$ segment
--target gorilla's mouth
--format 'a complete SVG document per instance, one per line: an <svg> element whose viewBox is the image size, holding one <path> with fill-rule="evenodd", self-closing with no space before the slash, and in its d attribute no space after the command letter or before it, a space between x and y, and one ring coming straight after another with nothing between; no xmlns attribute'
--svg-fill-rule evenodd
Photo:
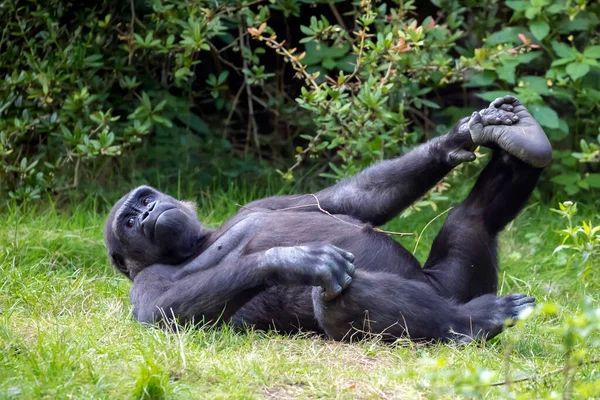
<svg viewBox="0 0 600 400"><path fill-rule="evenodd" d="M174 209L176 209L176 207L169 207L159 212L149 230L148 235L149 239L154 240L156 235L156 228L159 221L164 214ZM167 222L167 223L162 225L172 225Z"/></svg>

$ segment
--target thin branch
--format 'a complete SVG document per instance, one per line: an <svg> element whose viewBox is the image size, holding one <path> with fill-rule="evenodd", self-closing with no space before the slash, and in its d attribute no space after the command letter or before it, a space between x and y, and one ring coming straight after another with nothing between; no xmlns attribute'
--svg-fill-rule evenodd
<svg viewBox="0 0 600 400"><path fill-rule="evenodd" d="M221 53L234 46L235 46L239 39L237 38L235 38L231 43L223 47L216 52Z"/></svg>
<svg viewBox="0 0 600 400"><path fill-rule="evenodd" d="M237 106L239 99L244 88L244 85L240 85L240 87L238 91L233 100L231 108L225 122L225 126L223 132L223 138L224 140L227 136L230 123Z"/></svg>
<svg viewBox="0 0 600 400"><path fill-rule="evenodd" d="M334 3L329 3L329 6L336 19L337 23L346 31L348 31L348 29L344 22L343 18L337 9Z"/></svg>
<svg viewBox="0 0 600 400"><path fill-rule="evenodd" d="M273 108L268 106L264 101L255 95L252 96L252 97L254 101L261 105L264 109L268 110L277 116L280 116L279 110Z"/></svg>
<svg viewBox="0 0 600 400"><path fill-rule="evenodd" d="M349 222L342 219L332 214L326 210L321 207L319 199L316 195L311 193L298 196L297 198L308 196L312 196L316 200L316 204L311 204L301 205L283 208L279 209L270 210L267 212L276 212L287 211L306 208L312 207L316 207L323 213L343 223L356 227L360 229L364 229L366 225L360 225ZM403 236L412 236L414 233L406 233L389 231L383 230L379 228L373 227L372 230L379 233L383 233L392 235ZM248 207L238 204L235 205L252 212L256 212L260 210L254 210ZM264 212L263 209L259 211Z"/></svg>
<svg viewBox="0 0 600 400"><path fill-rule="evenodd" d="M74 180L72 184L57 188L53 189L54 192L57 193L77 188L79 184L79 169L81 161L81 157L78 157L75 165L74 176Z"/></svg>
<svg viewBox="0 0 600 400"><path fill-rule="evenodd" d="M135 0L130 0L131 18L130 24L129 39L129 43L130 49L129 47L128 65L131 66L132 64L133 53L134 53L133 47L134 39L134 26L136 17L135 14Z"/></svg>
<svg viewBox="0 0 600 400"><path fill-rule="evenodd" d="M390 62L387 70L386 73L382 79L380 83L379 89L381 90L388 79L392 69L392 63Z"/></svg>
<svg viewBox="0 0 600 400"><path fill-rule="evenodd" d="M359 51L357 57L357 62L353 71L344 81L344 83L350 82L353 78L357 77L361 64L361 61L364 49L364 42L367 35L366 31L364 29L357 32L353 32L356 36L360 36L361 40L359 46ZM357 78L359 81L361 80Z"/></svg>
<svg viewBox="0 0 600 400"><path fill-rule="evenodd" d="M480 385L483 386L488 386L492 387L501 386L505 386L514 383L518 383L526 381L542 379L548 376L554 375L565 371L565 367L561 367L561 368L553 370L543 374L537 374L517 379L512 380L508 380L497 382L487 385ZM596 364L600 363L600 359L594 359L589 361L582 361L578 363L576 367L581 366L585 364Z"/></svg>
<svg viewBox="0 0 600 400"><path fill-rule="evenodd" d="M252 134L255 144L258 153L259 159L262 159L260 148L260 144L258 136L258 129L256 121L254 117L254 111L252 90L246 74L243 74L247 97L248 107L248 135ZM248 65L247 60L244 55L244 51L246 44L244 40L244 36L243 31L241 25L238 27L239 35L240 46L242 50L243 70L248 70Z"/></svg>
<svg viewBox="0 0 600 400"><path fill-rule="evenodd" d="M231 68L237 75L241 75L240 68L235 65L224 58L220 55L220 52L213 43L209 41L208 43L213 53L218 59L218 60L222 62Z"/></svg>
<svg viewBox="0 0 600 400"><path fill-rule="evenodd" d="M439 214L427 223L423 229L422 230L418 237L413 251L413 255L415 254L418 247L418 245L425 230L436 220L443 215L450 211L454 207L451 207Z"/></svg>

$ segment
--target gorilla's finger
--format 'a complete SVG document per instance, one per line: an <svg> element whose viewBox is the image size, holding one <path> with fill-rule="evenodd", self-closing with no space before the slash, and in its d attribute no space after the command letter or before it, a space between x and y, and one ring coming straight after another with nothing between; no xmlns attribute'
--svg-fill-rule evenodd
<svg viewBox="0 0 600 400"><path fill-rule="evenodd" d="M349 276L354 276L355 270L355 266L354 264L349 262L346 266L346 271Z"/></svg>
<svg viewBox="0 0 600 400"><path fill-rule="evenodd" d="M330 301L334 299L340 295L343 289L342 288L339 284L335 283L334 284L328 285L325 289L321 294L322 299L325 301Z"/></svg>
<svg viewBox="0 0 600 400"><path fill-rule="evenodd" d="M354 273L354 265L348 262L340 257L340 259L336 261L332 269L332 277L331 281L338 282L336 283L343 286L343 285L349 276L351 277Z"/></svg>
<svg viewBox="0 0 600 400"><path fill-rule="evenodd" d="M499 97L495 99L490 103L491 108L492 107L498 108L504 104L505 104L504 99L504 97Z"/></svg>
<svg viewBox="0 0 600 400"><path fill-rule="evenodd" d="M336 246L332 246L334 245L330 246L334 249L343 257L348 261L350 262L354 262L354 254L353 254L342 249Z"/></svg>
<svg viewBox="0 0 600 400"><path fill-rule="evenodd" d="M524 297L516 300L515 300L514 304L518 306L529 305L534 305L535 303L535 297L527 296Z"/></svg>
<svg viewBox="0 0 600 400"><path fill-rule="evenodd" d="M519 100L514 96L510 95L506 95L503 97L504 103L509 103L515 105L520 104Z"/></svg>
<svg viewBox="0 0 600 400"><path fill-rule="evenodd" d="M476 125L482 125L482 118L479 112L475 111L476 112L473 112L469 121L469 128L473 128Z"/></svg>
<svg viewBox="0 0 600 400"><path fill-rule="evenodd" d="M498 107L499 109L505 111L509 111L509 112L513 110L513 106L509 104L503 104L499 107Z"/></svg>
<svg viewBox="0 0 600 400"><path fill-rule="evenodd" d="M495 125L512 125L514 113L510 111L506 111L501 109L488 108L480 111L479 113L482 119L482 123L484 126Z"/></svg>
<svg viewBox="0 0 600 400"><path fill-rule="evenodd" d="M496 98L490 105L496 108L500 108L503 104L510 104L514 106L515 106L519 103L517 98L511 95L507 95L505 96Z"/></svg>
<svg viewBox="0 0 600 400"><path fill-rule="evenodd" d="M343 282L342 283L342 288L345 289L350 285L353 279L352 278L350 275L346 275Z"/></svg>
<svg viewBox="0 0 600 400"><path fill-rule="evenodd" d="M473 152L463 149L452 151L449 155L450 160L454 163L458 164L464 162L470 162L475 160L476 158L475 154Z"/></svg>

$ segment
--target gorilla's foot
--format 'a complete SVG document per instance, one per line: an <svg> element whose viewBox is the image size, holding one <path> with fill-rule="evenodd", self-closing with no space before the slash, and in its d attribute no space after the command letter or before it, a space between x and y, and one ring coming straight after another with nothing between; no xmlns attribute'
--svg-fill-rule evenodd
<svg viewBox="0 0 600 400"><path fill-rule="evenodd" d="M469 321L468 327L454 333L452 339L461 342L468 342L479 339L489 340L503 331L505 327L513 326L522 311L535 306L535 298L522 294L513 294L501 297L500 298L490 294L478 297L463 305L463 310Z"/></svg>
<svg viewBox="0 0 600 400"><path fill-rule="evenodd" d="M514 96L504 96L493 101L488 108L472 115L469 124L470 134L475 144L487 146L496 145L510 154L526 163L539 168L546 166L550 162L552 155L552 149L549 140L541 127L524 106Z"/></svg>

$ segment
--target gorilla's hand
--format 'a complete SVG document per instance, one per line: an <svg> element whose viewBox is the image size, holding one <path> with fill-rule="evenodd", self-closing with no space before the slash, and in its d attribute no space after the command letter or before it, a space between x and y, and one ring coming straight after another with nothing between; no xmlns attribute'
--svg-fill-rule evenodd
<svg viewBox="0 0 600 400"><path fill-rule="evenodd" d="M474 113L469 122L469 129L474 144L487 146L495 145L517 158L535 167L544 167L550 162L552 155L552 149L549 141L540 125L520 102L514 96L504 96L493 101L485 111L496 120L506 119L501 113L514 112L513 124L503 123L494 125L487 123L484 115Z"/></svg>
<svg viewBox="0 0 600 400"><path fill-rule="evenodd" d="M478 112L473 112L472 117L467 117L458 122L451 132L447 135L440 137L439 145L445 157L447 162L454 166L464 162L474 161L476 157L473 152L478 145L474 143L471 132L474 119L483 127L501 125L510 126L519 121L519 117L513 112L511 105L502 105L497 108L491 106Z"/></svg>
<svg viewBox="0 0 600 400"><path fill-rule="evenodd" d="M274 247L265 252L262 264L266 272L267 282L274 284L302 285L319 286L323 288L322 298L327 301L335 298L351 283L355 268L353 264L354 255L332 245L326 244L308 244L310 245L287 247Z"/></svg>

